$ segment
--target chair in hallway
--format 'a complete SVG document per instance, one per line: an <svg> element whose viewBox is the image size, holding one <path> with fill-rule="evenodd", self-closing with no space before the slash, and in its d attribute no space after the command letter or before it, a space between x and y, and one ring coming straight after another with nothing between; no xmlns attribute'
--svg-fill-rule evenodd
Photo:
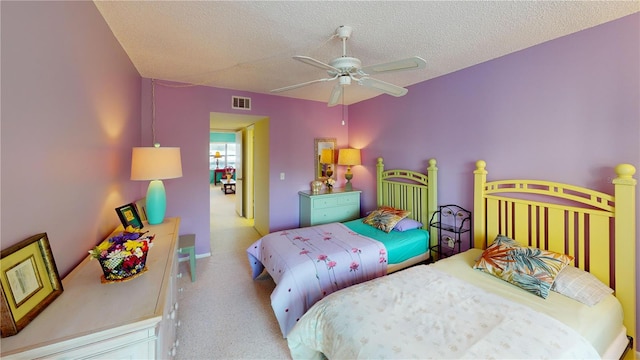
<svg viewBox="0 0 640 360"><path fill-rule="evenodd" d="M179 245L179 250L178 250L180 254L188 254L189 258L191 278L191 282L195 282L196 278L196 269L195 246L195 234L187 234L183 235L180 235L178 239Z"/></svg>

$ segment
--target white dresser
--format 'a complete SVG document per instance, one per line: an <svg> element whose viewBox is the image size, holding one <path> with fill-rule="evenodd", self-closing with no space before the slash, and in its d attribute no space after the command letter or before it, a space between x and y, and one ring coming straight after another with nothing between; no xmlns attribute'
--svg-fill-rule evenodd
<svg viewBox="0 0 640 360"><path fill-rule="evenodd" d="M300 211L300 227L304 227L334 222L341 222L356 219L360 216L360 199L361 191L357 190L346 191L342 188L335 188L330 192L322 191L315 195L310 191L299 191Z"/></svg>
<svg viewBox="0 0 640 360"><path fill-rule="evenodd" d="M16 335L1 339L1 359L35 359L40 358L59 359L171 359L175 354L177 345L176 336L178 303L176 283L177 271L177 241L180 218L168 218L160 225L145 225L145 229L156 235L147 257L147 271L136 278L123 282L102 284L101 279L102 271L97 260L87 257L62 281L64 292L21 331Z"/></svg>

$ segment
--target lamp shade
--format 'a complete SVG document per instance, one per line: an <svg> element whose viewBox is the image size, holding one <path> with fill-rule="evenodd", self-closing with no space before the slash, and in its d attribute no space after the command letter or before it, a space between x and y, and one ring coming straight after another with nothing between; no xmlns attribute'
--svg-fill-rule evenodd
<svg viewBox="0 0 640 360"><path fill-rule="evenodd" d="M325 164L333 164L334 162L333 150L331 149L322 149L320 157L320 163Z"/></svg>
<svg viewBox="0 0 640 360"><path fill-rule="evenodd" d="M214 157L215 158L220 158L222 157L219 151L216 151Z"/></svg>
<svg viewBox="0 0 640 360"><path fill-rule="evenodd" d="M180 148L176 147L135 147L132 152L131 175L131 180L150 180L169 179L182 177L182 172L180 152Z"/></svg>
<svg viewBox="0 0 640 360"><path fill-rule="evenodd" d="M338 157L338 165L361 165L361 155L359 149L340 149Z"/></svg>

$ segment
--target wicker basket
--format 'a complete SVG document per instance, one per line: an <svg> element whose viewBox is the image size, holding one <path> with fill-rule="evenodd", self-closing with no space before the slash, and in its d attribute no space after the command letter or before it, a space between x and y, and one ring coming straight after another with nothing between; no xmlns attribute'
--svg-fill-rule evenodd
<svg viewBox="0 0 640 360"><path fill-rule="evenodd" d="M139 257L134 254L123 257L115 257L104 259L98 259L100 263L103 273L103 281L106 282L120 281L132 279L146 271L146 261L148 250L143 252L142 256Z"/></svg>
<svg viewBox="0 0 640 360"><path fill-rule="evenodd" d="M98 260L103 271L102 282L112 282L128 280L136 277L146 271L146 260L154 235L148 235L145 233L125 231L105 240L93 249L89 251L92 257Z"/></svg>

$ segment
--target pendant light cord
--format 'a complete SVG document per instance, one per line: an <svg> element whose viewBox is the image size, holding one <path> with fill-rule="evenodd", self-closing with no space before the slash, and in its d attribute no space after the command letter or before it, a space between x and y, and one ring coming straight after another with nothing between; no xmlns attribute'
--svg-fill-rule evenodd
<svg viewBox="0 0 640 360"><path fill-rule="evenodd" d="M342 94L342 121L341 125L345 126L345 106L344 97L345 89L343 85Z"/></svg>
<svg viewBox="0 0 640 360"><path fill-rule="evenodd" d="M152 139L152 143L154 147L158 147L156 140L155 125L156 112L155 105L155 79L151 79L151 86L152 84L151 90L152 100L151 104L152 116L151 125Z"/></svg>

